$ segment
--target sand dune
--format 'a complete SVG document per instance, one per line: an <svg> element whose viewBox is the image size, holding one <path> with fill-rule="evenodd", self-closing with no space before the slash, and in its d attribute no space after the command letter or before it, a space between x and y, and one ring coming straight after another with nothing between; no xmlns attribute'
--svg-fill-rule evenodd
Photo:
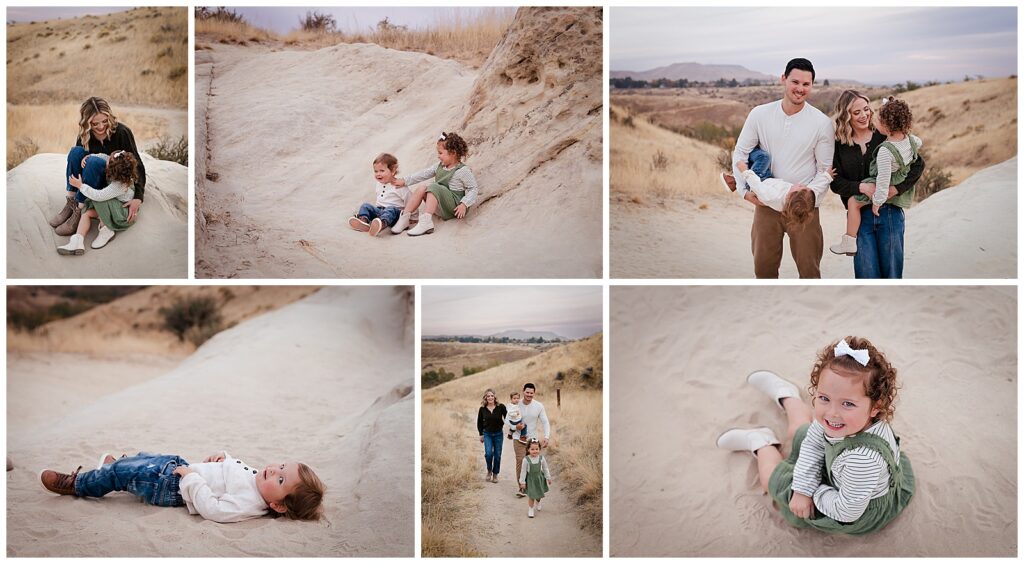
<svg viewBox="0 0 1024 564"><path fill-rule="evenodd" d="M145 199L135 226L120 234L105 248L98 250L88 248L97 233L95 225L87 237L85 255L72 257L57 255L56 246L65 244L69 238L55 235L47 221L64 205L66 155L49 153L33 156L7 173L7 277L12 278L185 278L188 272L187 203L187 168L176 163L157 160L142 154L147 173Z"/></svg>
<svg viewBox="0 0 1024 564"><path fill-rule="evenodd" d="M887 287L882 294L869 287L757 287L613 287L611 295L610 549L612 556L933 556L1015 556L1017 552L1017 291L1015 287ZM754 460L749 454L725 452L714 447L718 434L731 427L768 426L785 436L785 416L744 379L753 370L771 369L805 388L816 351L844 334L867 336L888 356L902 379L893 425L916 472L919 487L907 510L885 529L862 538L831 535L789 527L759 490Z"/></svg>
<svg viewBox="0 0 1024 564"><path fill-rule="evenodd" d="M413 350L405 295L391 287L326 289L286 307L252 319L214 337L171 372L67 410L52 402L36 406L47 420L8 437L8 454L17 467L7 474L8 556L413 556L413 415L411 370ZM48 466L69 470L92 463L103 450L135 452L144 449L178 453L193 461L223 449L256 465L297 458L313 466L327 485L326 518L317 524L264 518L227 526L205 521L184 511L143 505L127 494L112 494L100 500L57 497L38 485L37 471ZM23 400L9 390L9 405ZM10 372L9 383L25 374Z"/></svg>
<svg viewBox="0 0 1024 564"><path fill-rule="evenodd" d="M906 214L904 278L1013 278L1017 271L1017 157L985 169L956 186L939 193L912 207ZM661 206L638 206L620 202L613 204L611 212L611 269L613 277L753 278L753 261L750 251L750 230L754 208L738 198L724 195L704 198L704 203L674 200ZM837 241L845 229L845 212L836 196L830 192L821 208L821 222L826 247L820 268L824 278L853 278L852 258L829 253L827 246ZM797 274L789 252L787 239L780 274L781 278L795 278Z"/></svg>
<svg viewBox="0 0 1024 564"><path fill-rule="evenodd" d="M199 144L197 184L197 275L204 277L594 277L601 273L601 31L600 9L523 9L480 71L426 54L397 51L366 44L342 44L310 52L216 45L197 58L197 91L210 93L197 103L197 132L207 134ZM347 228L347 219L362 202L372 201L372 159L382 151L397 155L401 173L409 174L436 163L435 142L441 131L458 131L469 141L471 154L467 161L481 185L481 200L464 221L446 222L432 236L417 238L385 234L375 240Z"/></svg>

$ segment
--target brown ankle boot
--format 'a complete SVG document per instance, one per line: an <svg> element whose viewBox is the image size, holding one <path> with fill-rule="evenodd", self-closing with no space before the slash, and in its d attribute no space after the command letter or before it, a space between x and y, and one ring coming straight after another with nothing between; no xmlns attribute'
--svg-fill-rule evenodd
<svg viewBox="0 0 1024 564"><path fill-rule="evenodd" d="M49 224L53 227L56 228L64 223L73 213L77 207L77 202L72 198L70 199L66 199L65 205L53 218L49 220Z"/></svg>
<svg viewBox="0 0 1024 564"><path fill-rule="evenodd" d="M78 205L77 202L73 202L74 208L70 216L66 220L66 221L56 228L55 233L61 236L69 236L76 233L81 216L82 210Z"/></svg>
<svg viewBox="0 0 1024 564"><path fill-rule="evenodd" d="M49 491L62 495L76 495L75 485L77 476L82 467L80 466L71 474L64 474L48 469L43 471L40 476L42 484Z"/></svg>

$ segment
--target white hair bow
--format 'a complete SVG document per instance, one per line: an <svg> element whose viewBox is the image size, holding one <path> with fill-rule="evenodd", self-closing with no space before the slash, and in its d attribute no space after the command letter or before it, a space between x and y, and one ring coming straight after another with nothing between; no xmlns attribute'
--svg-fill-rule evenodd
<svg viewBox="0 0 1024 564"><path fill-rule="evenodd" d="M860 349L856 350L851 348L843 338L834 348L834 353L836 357L844 356L850 356L863 366L866 366L870 360L869 355L869 351L866 349Z"/></svg>

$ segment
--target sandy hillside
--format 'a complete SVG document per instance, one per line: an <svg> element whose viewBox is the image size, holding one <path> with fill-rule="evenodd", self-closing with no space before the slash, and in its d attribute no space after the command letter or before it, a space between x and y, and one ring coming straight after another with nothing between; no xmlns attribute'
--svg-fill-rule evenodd
<svg viewBox="0 0 1024 564"><path fill-rule="evenodd" d="M174 305L179 299L207 297L215 300L223 328L230 328L245 320L287 305L316 291L316 287L300 286L153 286L98 306L70 318L49 322L30 332L8 331L8 351L31 352L80 353L100 357L126 353L157 354L184 357L196 349L190 341L180 341L166 326L160 310ZM96 341L103 341L105 348L97 348Z"/></svg>
<svg viewBox="0 0 1024 564"><path fill-rule="evenodd" d="M423 473L423 554L427 556L541 556L545 557L600 556L602 511L601 427L602 339L601 334L556 348L537 356L509 363L426 390L422 393ZM551 443L545 453L554 476L552 490L537 518L528 519L525 499L515 497L515 460L511 441L504 441L502 462L498 485L483 482L486 469L475 421L484 389L494 388L501 403L506 403L510 391L520 390L526 381L537 384L537 400L543 403L551 424ZM562 407L556 406L556 391L561 387Z"/></svg>
<svg viewBox="0 0 1024 564"><path fill-rule="evenodd" d="M425 54L391 50L368 44L338 45L314 51L217 44L197 55L197 135L205 131L197 156L197 276L212 277L593 277L601 274L601 10L578 8L523 8L479 71ZM457 131L469 141L471 154L467 161L481 185L481 199L466 220L439 225L435 234L418 239L387 234L375 240L349 230L346 221L361 203L372 199L371 159L384 150L398 156L401 173L410 174L436 162L434 145L440 131ZM259 153L262 166L251 166L254 151Z"/></svg>
<svg viewBox="0 0 1024 564"><path fill-rule="evenodd" d="M610 548L612 556L707 556L808 557L919 556L942 557L1016 556L1017 550L1017 301L1014 287L890 287L881 295L866 287L760 287L613 288L611 298L611 459ZM718 434L732 427L768 426L784 436L785 416L764 396L744 382L752 370L771 369L805 388L816 351L846 333L869 337L896 367L902 380L893 424L917 476L917 491L908 508L885 529L864 537L831 536L788 526L759 491L754 460L749 454L727 452L714 447ZM855 307L868 300L873 293L871 311L885 311L882 316ZM672 448L662 448L666 429L671 429Z"/></svg>
<svg viewBox="0 0 1024 564"><path fill-rule="evenodd" d="M95 224L86 239L86 253L82 256L60 256L55 248L68 242L68 237L57 236L47 221L64 205L66 155L48 153L34 156L7 173L7 277L15 278L186 278L188 273L187 202L187 167L172 162L156 160L143 153L143 160L147 173L145 196L136 225L121 233L103 249L96 250L89 248L98 231Z"/></svg>
<svg viewBox="0 0 1024 564"><path fill-rule="evenodd" d="M173 371L139 385L127 387L65 412L54 405L40 405L49 419L8 438L8 454L17 467L7 474L8 555L172 556L413 556L413 468L412 339L406 294L390 287L325 289L294 304L247 321L214 337ZM135 452L142 449L178 453L194 461L222 449L255 464L298 459L310 464L328 485L325 521L310 523L264 518L226 526L206 521L181 509L159 508L138 503L129 495L115 493L99 500L58 497L43 490L37 483L37 471L47 466L69 470L89 464L104 450ZM9 381L22 377L12 371ZM8 394L10 404L20 399Z"/></svg>

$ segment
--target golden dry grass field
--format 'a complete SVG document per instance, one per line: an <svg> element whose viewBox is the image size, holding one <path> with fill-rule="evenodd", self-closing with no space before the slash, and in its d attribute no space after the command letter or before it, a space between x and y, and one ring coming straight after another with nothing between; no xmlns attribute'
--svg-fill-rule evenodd
<svg viewBox="0 0 1024 564"><path fill-rule="evenodd" d="M483 458L476 428L476 416L484 390L492 387L502 399L527 382L534 382L538 387L537 399L545 405L552 429L552 439L547 452L558 482L565 484L577 509L579 525L600 536L602 521L602 391L603 379L602 334L560 346L531 358L512 362L422 391L422 556L478 556L483 555L467 542L468 532L473 525L476 508L474 495L483 485L475 477L482 473ZM556 406L555 391L559 387L562 391L561 408ZM593 368L593 376L585 379L582 374L588 368ZM562 380L556 379L559 372L564 375Z"/></svg>
<svg viewBox="0 0 1024 564"><path fill-rule="evenodd" d="M7 164L8 170L36 152L66 152L76 138L79 104L92 95L107 99L119 119L130 125L140 146L168 134L185 135L188 129L171 122L179 119L184 124L188 105L188 14L186 8L158 8L148 7L105 15L7 25Z"/></svg>
<svg viewBox="0 0 1024 564"><path fill-rule="evenodd" d="M462 377L464 368L477 372L510 362L534 356L555 345L541 345L486 343L470 343L423 341L421 347L422 371L434 370L439 371L443 369L454 374L458 377ZM505 401L506 397L498 400Z"/></svg>

